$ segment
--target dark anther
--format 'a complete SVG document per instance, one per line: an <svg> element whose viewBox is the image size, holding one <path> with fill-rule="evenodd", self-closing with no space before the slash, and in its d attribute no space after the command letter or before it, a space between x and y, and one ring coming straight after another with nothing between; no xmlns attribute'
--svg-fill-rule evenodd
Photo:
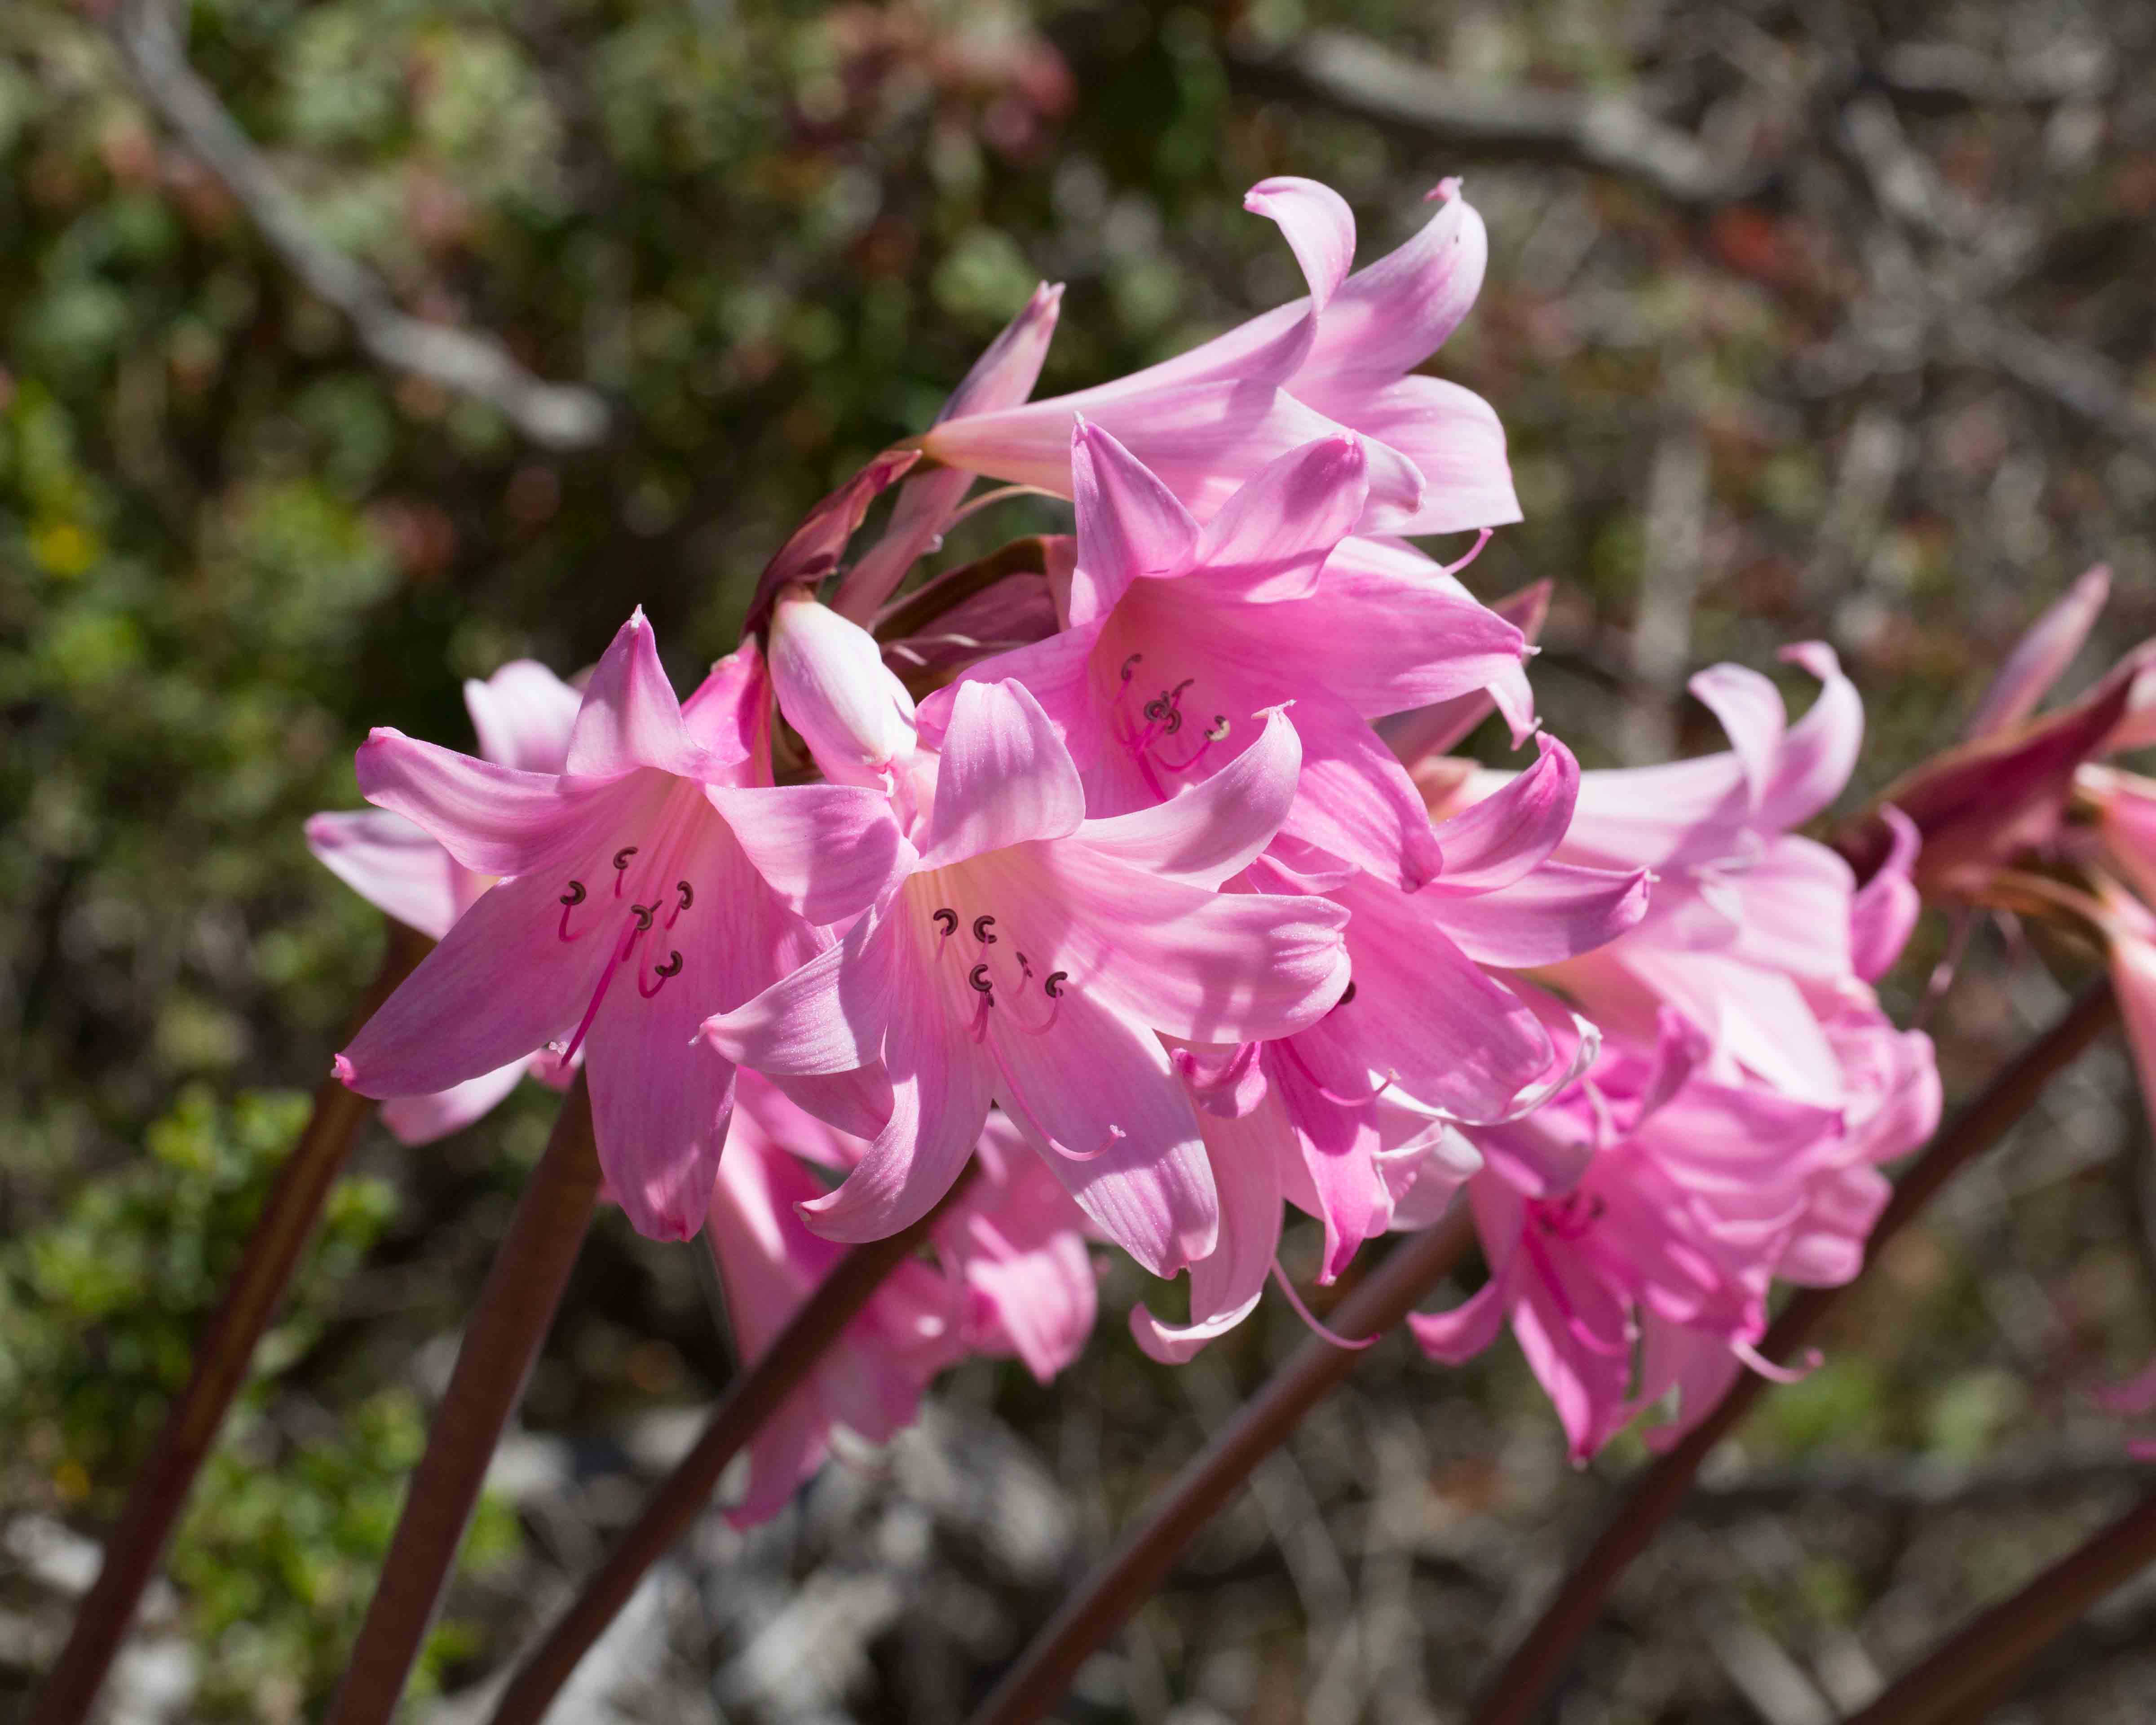
<svg viewBox="0 0 2156 1725"><path fill-rule="evenodd" d="M670 952L667 963L654 968L653 975L660 978L670 978L679 973L683 967L683 957L678 949Z"/></svg>
<svg viewBox="0 0 2156 1725"><path fill-rule="evenodd" d="M947 907L937 909L932 919L937 922L946 937L955 934L959 919L955 911Z"/></svg>
<svg viewBox="0 0 2156 1725"><path fill-rule="evenodd" d="M1164 727L1166 734L1173 736L1180 731L1183 721L1183 716L1178 707L1171 706L1165 721Z"/></svg>
<svg viewBox="0 0 2156 1725"><path fill-rule="evenodd" d="M1230 722L1224 715L1215 714L1214 726L1204 733L1209 740L1214 742L1222 741L1229 734Z"/></svg>
<svg viewBox="0 0 2156 1725"><path fill-rule="evenodd" d="M559 901L567 906L573 906L584 901L587 896L586 889L582 882L572 878L568 882L569 891L559 896Z"/></svg>
<svg viewBox="0 0 2156 1725"><path fill-rule="evenodd" d="M629 907L638 918L637 930L639 933L649 930L657 906L633 903Z"/></svg>
<svg viewBox="0 0 2156 1725"><path fill-rule="evenodd" d="M1049 974L1043 983L1044 991L1050 999L1059 998L1062 991L1061 984L1067 980L1068 972L1059 970Z"/></svg>
<svg viewBox="0 0 2156 1725"><path fill-rule="evenodd" d="M973 932L976 940L983 945L996 943L998 937L987 932L997 920L993 915L983 915L973 920Z"/></svg>
<svg viewBox="0 0 2156 1725"><path fill-rule="evenodd" d="M1124 661L1120 671L1121 680L1127 684L1132 679L1132 667L1142 661L1143 653L1133 653Z"/></svg>
<svg viewBox="0 0 2156 1725"><path fill-rule="evenodd" d="M1142 711L1146 718L1158 722L1165 717L1171 710L1168 698L1164 694L1147 703Z"/></svg>
<svg viewBox="0 0 2156 1725"><path fill-rule="evenodd" d="M970 986L983 995L992 995L993 984L988 973L989 968L986 963L976 964L969 973L968 979Z"/></svg>
<svg viewBox="0 0 2156 1725"><path fill-rule="evenodd" d="M1357 983L1351 978L1337 1004L1340 1005L1346 1005L1354 999L1357 991Z"/></svg>
<svg viewBox="0 0 2156 1725"><path fill-rule="evenodd" d="M683 911L690 907L694 898L694 892L690 883L686 879L676 882L680 899L678 909Z"/></svg>
<svg viewBox="0 0 2156 1725"><path fill-rule="evenodd" d="M628 859L637 853L639 846L628 846L616 852L612 860L613 867L618 871L625 870L629 865Z"/></svg>

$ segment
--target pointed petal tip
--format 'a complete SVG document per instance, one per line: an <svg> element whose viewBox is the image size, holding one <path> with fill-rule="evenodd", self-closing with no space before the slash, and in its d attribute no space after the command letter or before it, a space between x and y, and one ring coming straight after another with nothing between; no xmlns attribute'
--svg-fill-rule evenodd
<svg viewBox="0 0 2156 1725"><path fill-rule="evenodd" d="M1454 175L1443 177L1430 191L1424 194L1424 202L1452 202L1462 195L1464 183L1461 176Z"/></svg>
<svg viewBox="0 0 2156 1725"><path fill-rule="evenodd" d="M332 1058L332 1076L348 1088L355 1087L356 1070L346 1054L339 1053Z"/></svg>

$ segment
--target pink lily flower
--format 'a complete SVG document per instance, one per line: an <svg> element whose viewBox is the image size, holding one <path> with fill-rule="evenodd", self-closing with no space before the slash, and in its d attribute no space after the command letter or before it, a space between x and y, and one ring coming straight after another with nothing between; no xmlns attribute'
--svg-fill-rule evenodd
<svg viewBox="0 0 2156 1725"><path fill-rule="evenodd" d="M1270 842L1292 793L1300 755L1292 728L1276 719L1235 767L1172 803L1111 819L1088 819L1078 771L1038 701L1019 682L966 683L956 691L915 843L905 841L899 880L835 946L745 1004L711 1017L703 1037L725 1060L755 1067L836 1124L873 1126L874 1142L842 1187L805 1208L817 1231L838 1240L877 1238L905 1226L937 1203L973 1151L993 1099L1107 1235L1157 1274L1168 1275L1212 1250L1219 1221L1215 1194L1190 1106L1158 1035L1213 1043L1291 1034L1322 1016L1348 984L1342 910L1317 900L1215 892Z"/></svg>
<svg viewBox="0 0 2156 1725"><path fill-rule="evenodd" d="M1517 669L1526 646L1517 629L1381 547L1360 547L1342 558L1342 542L1362 513L1368 485L1365 447L1347 436L1318 439L1264 469L1203 528L1160 480L1104 429L1081 422L1072 437L1078 539L1063 632L991 660L968 675L1024 681L1058 726L1082 773L1091 809L1117 814L1161 802L1231 762L1265 711L1291 700L1303 752L1301 787L1281 832L1414 891L1443 866L1420 793L1367 722L1370 717L1480 690ZM923 704L920 721L931 735L942 722L951 696L942 691Z"/></svg>
<svg viewBox="0 0 2156 1725"><path fill-rule="evenodd" d="M1182 356L1122 379L1052 400L940 422L919 440L924 454L948 465L1074 495L1070 434L1081 415L1111 432L1188 507L1208 516L1270 461L1343 426L1367 439L1370 467L1367 531L1424 534L1496 526L1519 520L1502 428L1489 404L1460 386L1414 373L1471 310L1486 268L1487 239L1481 218L1449 180L1437 188L1438 212L1415 237L1367 269L1350 275L1356 228L1345 201L1316 181L1281 177L1253 187L1245 207L1277 222L1303 270L1310 293Z"/></svg>
<svg viewBox="0 0 2156 1725"><path fill-rule="evenodd" d="M385 809L316 814L305 823L305 839L316 859L374 906L437 942L493 882L492 877L465 869L443 846L413 822ZM538 773L560 773L582 696L536 660L514 660L485 680L467 680L464 692L483 757L500 765ZM391 1099L381 1109L382 1121L402 1142L413 1147L437 1140L478 1120L508 1096L526 1072L557 1087L567 1082L567 1069L549 1055L514 1060L435 1094Z"/></svg>
<svg viewBox="0 0 2156 1725"><path fill-rule="evenodd" d="M896 768L911 757L916 744L915 703L902 684L885 667L881 649L868 631L821 603L803 586L793 586L779 594L772 611L767 657L773 691L782 712L801 736L827 781L889 790Z"/></svg>
<svg viewBox="0 0 2156 1725"><path fill-rule="evenodd" d="M767 1521L823 1464L834 1427L843 1427L870 1443L884 1443L916 1418L920 1397L936 1374L969 1354L1018 1357L1045 1384L1076 1358L1094 1324L1096 1284L1081 1214L1009 1128L997 1123L981 1144L983 1176L934 1230L941 1269L917 1261L901 1265L751 1445L748 1485L726 1515L737 1527ZM799 1210L827 1189L814 1170L842 1173L857 1162L867 1145L804 1111L752 1070L740 1075L734 1132L711 1194L706 1243L717 1267L737 1348L745 1364L759 1359L847 1250L808 1230Z"/></svg>
<svg viewBox="0 0 2156 1725"><path fill-rule="evenodd" d="M749 782L767 773L753 749L763 688L752 655L725 663L686 709L675 699L640 610L619 632L590 679L558 773L506 768L377 730L358 752L359 783L371 802L414 821L467 870L497 877L336 1060L338 1076L361 1094L380 1097L431 1094L546 1048L562 1062L585 1055L598 1153L610 1187L638 1230L657 1237L690 1237L701 1224L733 1103L732 1066L685 1053L700 1022L793 970L829 943L818 928L856 913L877 896L896 865L898 842L882 798L864 788L819 785L777 788Z"/></svg>

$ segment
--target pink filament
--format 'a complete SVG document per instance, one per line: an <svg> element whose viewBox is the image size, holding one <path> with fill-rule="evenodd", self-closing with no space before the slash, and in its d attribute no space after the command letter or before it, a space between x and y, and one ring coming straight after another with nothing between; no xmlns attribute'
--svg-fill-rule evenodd
<svg viewBox="0 0 2156 1725"><path fill-rule="evenodd" d="M1291 1062L1322 1096L1340 1106L1358 1107L1373 1102L1396 1082L1397 1074L1389 1070L1385 1080L1366 1095L1358 1097L1334 1091L1322 1081L1296 1049L1291 1038L1278 1044Z"/></svg>
<svg viewBox="0 0 2156 1725"><path fill-rule="evenodd" d="M574 1056L593 1021L613 977L633 948L642 931L641 926L632 925L622 947L609 962L598 984L573 1036L558 1058L565 1064Z"/></svg>
<svg viewBox="0 0 2156 1725"><path fill-rule="evenodd" d="M1276 1255L1273 1259L1272 1275L1294 1311L1314 1334L1332 1345L1344 1350L1358 1351L1373 1345L1380 1337L1376 1334L1354 1340L1343 1337L1324 1324L1311 1312L1294 1286Z"/></svg>

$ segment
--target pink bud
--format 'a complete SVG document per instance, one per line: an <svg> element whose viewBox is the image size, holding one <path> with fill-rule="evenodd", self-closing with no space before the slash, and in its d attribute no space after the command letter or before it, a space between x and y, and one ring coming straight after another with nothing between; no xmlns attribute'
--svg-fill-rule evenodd
<svg viewBox="0 0 2156 1725"><path fill-rule="evenodd" d="M2091 568L2027 630L2000 669L1969 722L1964 734L1972 740L2015 726L2026 718L2080 649L2109 596L2109 567L2100 564Z"/></svg>
<svg viewBox="0 0 2156 1725"><path fill-rule="evenodd" d="M894 765L911 757L915 747L914 703L901 684L885 667L877 642L866 631L818 602L803 588L793 587L780 593L773 611L768 647L769 670L781 711L803 737L827 778L839 783L875 785L885 782Z"/></svg>

